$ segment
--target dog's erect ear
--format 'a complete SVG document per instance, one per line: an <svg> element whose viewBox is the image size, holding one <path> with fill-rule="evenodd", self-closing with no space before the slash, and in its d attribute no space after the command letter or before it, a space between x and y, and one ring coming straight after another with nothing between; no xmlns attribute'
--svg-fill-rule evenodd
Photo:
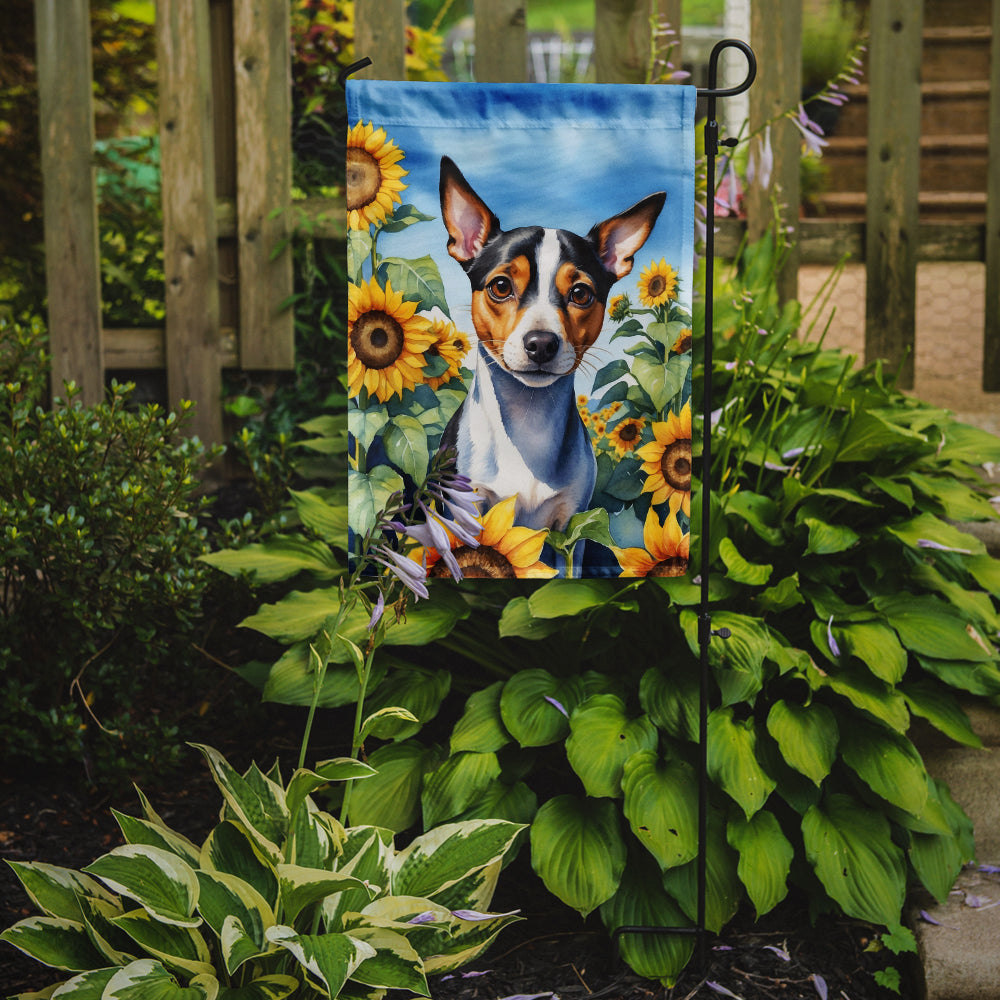
<svg viewBox="0 0 1000 1000"><path fill-rule="evenodd" d="M665 203L666 193L660 192L647 197L623 212L595 225L588 234L588 238L594 245L604 268L618 279L628 275L633 268L634 256L647 240Z"/></svg>
<svg viewBox="0 0 1000 1000"><path fill-rule="evenodd" d="M443 156L441 161L440 192L442 214L449 236L448 253L459 262L464 264L476 257L489 239L500 231L499 220L473 190L452 160Z"/></svg>

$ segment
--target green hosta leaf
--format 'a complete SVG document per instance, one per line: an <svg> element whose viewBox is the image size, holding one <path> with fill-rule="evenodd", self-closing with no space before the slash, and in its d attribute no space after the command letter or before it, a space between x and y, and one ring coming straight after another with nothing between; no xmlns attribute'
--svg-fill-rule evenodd
<svg viewBox="0 0 1000 1000"><path fill-rule="evenodd" d="M350 817L352 825L369 825L401 832L414 824L420 816L420 796L425 772L435 767L439 758L436 753L413 740L382 747L370 755L369 762L377 771L376 775L353 788L350 801Z"/></svg>
<svg viewBox="0 0 1000 1000"><path fill-rule="evenodd" d="M495 753L461 752L452 755L436 770L426 776L421 799L425 829L456 817L471 805L500 774L500 767Z"/></svg>
<svg viewBox="0 0 1000 1000"><path fill-rule="evenodd" d="M498 681L468 697L462 716L455 725L451 736L450 747L452 754L461 751L494 752L509 743L511 738L502 721L500 707L500 697L503 686L503 681Z"/></svg>
<svg viewBox="0 0 1000 1000"><path fill-rule="evenodd" d="M403 490L403 481L399 474L387 466L381 465L367 473L349 469L348 488L348 503L350 528L361 537L365 537L374 527L379 513L385 509L392 494Z"/></svg>
<svg viewBox="0 0 1000 1000"><path fill-rule="evenodd" d="M656 726L646 715L630 720L626 714L624 701L613 695L593 695L575 709L570 720L571 733L566 742L566 754L570 765L581 780L588 796L616 798L621 796L622 771L626 760L638 750L654 750L659 739Z"/></svg>
<svg viewBox="0 0 1000 1000"><path fill-rule="evenodd" d="M763 770L756 758L756 733L753 717L740 722L733 718L733 708L713 709L708 718L708 771L710 778L739 804L748 818L758 811L776 786L776 782Z"/></svg>
<svg viewBox="0 0 1000 1000"><path fill-rule="evenodd" d="M328 580L340 575L343 571L326 543L294 536L272 535L263 543L253 543L234 550L223 550L200 556L201 560L208 563L232 576L249 575L255 584L267 584L289 579L300 573L308 573L320 580Z"/></svg>
<svg viewBox="0 0 1000 1000"><path fill-rule="evenodd" d="M531 823L537 811L537 795L523 782L519 781L513 784L507 784L500 779L490 783L463 813L457 818L463 820L496 818L515 823L527 825Z"/></svg>
<svg viewBox="0 0 1000 1000"><path fill-rule="evenodd" d="M722 815L713 811L708 818L706 854L706 890L705 927L717 934L735 913L744 895L743 887L737 875L737 857L726 841L726 828ZM668 870L662 876L664 888L679 904L686 915L692 920L697 920L698 900L698 859Z"/></svg>
<svg viewBox="0 0 1000 1000"><path fill-rule="evenodd" d="M505 683L500 700L501 716L505 727L523 747L548 745L564 738L569 730L569 716L583 698L583 685L579 677L560 679L541 669L529 669L517 673Z"/></svg>
<svg viewBox="0 0 1000 1000"><path fill-rule="evenodd" d="M420 896L433 899L461 880L501 860L512 845L522 826L499 820L476 820L442 825L419 836L395 856L391 890L395 894Z"/></svg>
<svg viewBox="0 0 1000 1000"><path fill-rule="evenodd" d="M545 619L576 615L593 608L602 606L614 597L619 588L613 581L590 579L578 579L570 580L559 579L546 582L527 599L533 617Z"/></svg>
<svg viewBox="0 0 1000 1000"><path fill-rule="evenodd" d="M564 628L564 624L557 619L548 619L536 618L531 612L528 597L518 597L507 602L501 615L499 626L499 634L500 638L517 637L534 640L538 640L559 632Z"/></svg>
<svg viewBox="0 0 1000 1000"><path fill-rule="evenodd" d="M313 639L327 623L338 614L341 604L341 596L338 587L327 587L305 592L293 591L274 604L263 604L258 611L241 622L241 627L251 628L283 643L290 643Z"/></svg>
<svg viewBox="0 0 1000 1000"><path fill-rule="evenodd" d="M309 974L310 978L326 989L331 997L337 996L347 980L366 959L375 957L376 951L370 944L342 933L333 933L318 935L297 935L292 927L278 925L268 929L267 936L270 942L289 951Z"/></svg>
<svg viewBox="0 0 1000 1000"><path fill-rule="evenodd" d="M532 825L530 837L532 865L550 892L585 916L617 892L626 863L626 847L621 835L616 805L610 801L562 795L547 800L540 808Z"/></svg>
<svg viewBox="0 0 1000 1000"><path fill-rule="evenodd" d="M875 676L889 684L895 685L903 678L907 663L907 654L893 630L877 622L857 622L833 627L833 633L842 651L854 656L863 661Z"/></svg>
<svg viewBox="0 0 1000 1000"><path fill-rule="evenodd" d="M214 779L228 806L249 832L265 855L271 862L276 862L281 855L277 845L282 842L287 831L288 817L284 791L279 785L264 778L256 786L248 779L239 775L217 751L204 745L192 744L204 754L212 771Z"/></svg>
<svg viewBox="0 0 1000 1000"><path fill-rule="evenodd" d="M325 542L346 549L348 530L348 509L343 503L330 503L318 492L314 490L299 491L290 489L289 494L294 508L303 524ZM370 412L381 413L381 409ZM354 412L369 412L367 411L350 411Z"/></svg>
<svg viewBox="0 0 1000 1000"><path fill-rule="evenodd" d="M848 916L887 926L898 924L905 894L905 867L902 852L892 841L889 823L881 813L863 805L848 795L832 794L822 803L810 808L803 819L802 828L807 858L828 893Z"/></svg>
<svg viewBox="0 0 1000 1000"><path fill-rule="evenodd" d="M826 706L816 702L804 706L778 699L768 714L767 729L778 744L783 758L791 767L810 778L817 787L830 772L836 757L839 733L834 713Z"/></svg>
<svg viewBox="0 0 1000 1000"><path fill-rule="evenodd" d="M192 979L187 987L180 986L174 976L157 961L148 959L140 959L117 971L108 982L102 995L102 1000L216 1000L219 994L219 983L212 974L201 974Z"/></svg>
<svg viewBox="0 0 1000 1000"><path fill-rule="evenodd" d="M751 586L762 586L766 584L774 568L771 564L754 564L747 561L740 553L730 538L724 537L719 544L719 555L727 568L727 576L735 582Z"/></svg>
<svg viewBox="0 0 1000 1000"><path fill-rule="evenodd" d="M393 851L391 831L367 826L355 826L348 831L341 856L337 867L341 874L351 875L379 891L387 890L390 882L391 855ZM323 899L322 910L326 930L347 930L342 921L345 914L363 911L371 902L371 894L368 889L349 889Z"/></svg>
<svg viewBox="0 0 1000 1000"><path fill-rule="evenodd" d="M274 974L260 977L245 985L238 987L223 988L219 994L218 1000L284 1000L292 995L299 986L299 980L287 975Z"/></svg>
<svg viewBox="0 0 1000 1000"><path fill-rule="evenodd" d="M923 548L921 542L927 542L975 555L984 555L986 551L984 543L971 535L929 513L922 513L916 517L904 522L888 526L886 530L897 537L907 546L917 549Z"/></svg>
<svg viewBox="0 0 1000 1000"><path fill-rule="evenodd" d="M699 726L699 681L695 671L682 668L679 664L668 673L657 667L651 667L643 675L640 682L639 695L640 705L657 726L676 739L697 741Z"/></svg>
<svg viewBox="0 0 1000 1000"><path fill-rule="evenodd" d="M165 924L150 916L145 910L138 909L112 918L112 923L130 937L148 953L161 961L170 968L179 970L188 975L209 975L214 972L210 954L205 938L194 928Z"/></svg>
<svg viewBox="0 0 1000 1000"><path fill-rule="evenodd" d="M814 668L806 675L814 688L826 687L899 732L905 732L909 724L909 714L901 694L888 685L874 677L866 670L847 668L838 669L835 673L823 676Z"/></svg>
<svg viewBox="0 0 1000 1000"><path fill-rule="evenodd" d="M784 611L803 603L805 598L801 595L799 577L797 572L782 579L775 585L766 589L755 597L756 606L763 612L772 612L776 613Z"/></svg>
<svg viewBox="0 0 1000 1000"><path fill-rule="evenodd" d="M223 821L211 832L202 847L199 867L208 872L217 872L232 875L249 884L273 907L277 904L277 877L272 864L255 843L243 825L230 821Z"/></svg>
<svg viewBox="0 0 1000 1000"><path fill-rule="evenodd" d="M98 877L113 891L136 901L154 918L164 923L184 927L196 927L202 920L195 914L199 893L198 879L191 866L171 852L158 848L140 844L129 844L114 849L88 866L85 871Z"/></svg>
<svg viewBox="0 0 1000 1000"><path fill-rule="evenodd" d="M725 509L727 516L732 515L745 521L758 536L769 545L775 547L780 546L784 539L779 506L772 498L742 489L725 499Z"/></svg>
<svg viewBox="0 0 1000 1000"><path fill-rule="evenodd" d="M125 911L119 901L109 903L103 899L90 896L85 896L80 899L84 922L92 942L105 958L104 964L123 966L136 957L134 945L130 938L119 930L112 921Z"/></svg>
<svg viewBox="0 0 1000 1000"><path fill-rule="evenodd" d="M89 896L113 903L116 899L97 880L74 870L38 862L7 861L36 907L48 916L59 917L78 922L84 917L78 897Z"/></svg>
<svg viewBox="0 0 1000 1000"><path fill-rule="evenodd" d="M858 542L860 535L848 526L830 524L815 518L807 518L803 519L808 528L808 542L805 554L829 555L845 551Z"/></svg>
<svg viewBox="0 0 1000 1000"><path fill-rule="evenodd" d="M608 931L613 933L619 927L649 926L656 927L685 927L690 923L675 901L663 890L655 867L640 857L630 858L616 893L600 907L600 915ZM669 987L674 985L677 977L690 960L694 946L694 935L668 934L645 934L625 933L619 939L620 955L638 975L657 980Z"/></svg>
<svg viewBox="0 0 1000 1000"><path fill-rule="evenodd" d="M965 660L981 662L997 658L995 652L974 627L948 605L931 596L915 595L883 596L874 598L874 604L897 632L904 646L919 654L943 660Z"/></svg>
<svg viewBox="0 0 1000 1000"><path fill-rule="evenodd" d="M762 809L748 820L739 816L730 821L727 828L727 838L730 846L739 852L737 872L755 908L758 919L779 903L788 894L787 880L795 850L783 833L775 815Z"/></svg>
<svg viewBox="0 0 1000 1000"><path fill-rule="evenodd" d="M390 421L384 433L383 440L387 455L391 463L411 478L418 484L422 484L427 475L429 458L427 432L422 423L414 417L401 414Z"/></svg>
<svg viewBox="0 0 1000 1000"><path fill-rule="evenodd" d="M688 863L698 852L697 782L690 766L678 760L661 760L651 748L634 754L625 763L622 784L624 795L623 811L635 836L656 860L662 870Z"/></svg>
<svg viewBox="0 0 1000 1000"><path fill-rule="evenodd" d="M953 834L937 834L913 832L910 836L909 859L922 883L939 903L945 903L965 860L958 838Z"/></svg>
<svg viewBox="0 0 1000 1000"><path fill-rule="evenodd" d="M880 458L889 449L896 446L918 445L926 443L926 438L922 435L895 424L870 411L861 411L855 416L842 440L836 456L836 462L867 461Z"/></svg>
<svg viewBox="0 0 1000 1000"><path fill-rule="evenodd" d="M54 968L71 971L81 971L105 965L105 960L94 947L83 924L69 919L53 917L35 916L20 921L0 933L0 940L7 942L41 963Z"/></svg>
<svg viewBox="0 0 1000 1000"><path fill-rule="evenodd" d="M381 284L390 283L393 291L402 294L405 301L417 301L421 311L428 311L436 307L440 308L446 315L450 316L443 283L436 263L430 255L415 259L406 259L394 257L382 258L378 268L378 276Z"/></svg>
<svg viewBox="0 0 1000 1000"><path fill-rule="evenodd" d="M994 520L996 513L989 501L967 485L950 476L927 476L912 472L907 475L908 481L912 483L920 493L939 504L945 517L952 521Z"/></svg>
<svg viewBox="0 0 1000 1000"><path fill-rule="evenodd" d="M174 854L192 866L197 866L200 849L187 838L161 824L129 816L112 809L113 814L127 842L131 844L144 844L162 849Z"/></svg>
<svg viewBox="0 0 1000 1000"><path fill-rule="evenodd" d="M771 646L770 633L761 621L749 616L728 612L717 612L712 614L712 627L715 632L726 627L731 633L729 637L713 636L708 648L708 657L723 694L724 705L752 700L763 684L763 665ZM697 615L692 611L684 610L679 618L693 656L700 656Z"/></svg>
<svg viewBox="0 0 1000 1000"><path fill-rule="evenodd" d="M329 896L348 889L366 889L362 881L352 876L339 872L327 871L280 863L277 867L281 897L283 917L293 922L304 908Z"/></svg>
<svg viewBox="0 0 1000 1000"><path fill-rule="evenodd" d="M421 957L403 935L385 928L360 926L351 930L351 936L372 946L376 952L374 956L365 960L351 975L352 980L369 986L390 989L403 989L422 996L430 996Z"/></svg>
<svg viewBox="0 0 1000 1000"><path fill-rule="evenodd" d="M975 663L967 661L955 661L939 660L929 657L918 656L917 659L923 670L950 686L976 695L989 696L1000 695L1000 670L992 663Z"/></svg>
<svg viewBox="0 0 1000 1000"><path fill-rule="evenodd" d="M422 725L435 717L451 686L451 673L444 670L432 670L417 667L393 671L374 691L366 702L366 708L372 712L387 708L404 708L419 721L385 719L380 726L380 738L406 739L418 732Z"/></svg>
<svg viewBox="0 0 1000 1000"><path fill-rule="evenodd" d="M905 682L900 689L911 712L925 719L950 738L963 745L976 748L983 746L982 741L973 729L969 718L950 690L930 680Z"/></svg>
<svg viewBox="0 0 1000 1000"><path fill-rule="evenodd" d="M852 718L849 738L842 740L840 750L843 759L874 792L904 811L918 815L922 812L927 798L927 775L920 756L909 739L901 734Z"/></svg>
<svg viewBox="0 0 1000 1000"><path fill-rule="evenodd" d="M987 554L965 559L964 563L966 568L980 586L995 597L1000 597L1000 560Z"/></svg>
<svg viewBox="0 0 1000 1000"><path fill-rule="evenodd" d="M468 920L456 918L451 928L450 939L443 940L433 953L427 957L424 963L425 973L441 973L454 970L471 962L484 952L503 928L522 919L516 912L495 915L487 919ZM464 910L457 908L454 913L461 914Z"/></svg>

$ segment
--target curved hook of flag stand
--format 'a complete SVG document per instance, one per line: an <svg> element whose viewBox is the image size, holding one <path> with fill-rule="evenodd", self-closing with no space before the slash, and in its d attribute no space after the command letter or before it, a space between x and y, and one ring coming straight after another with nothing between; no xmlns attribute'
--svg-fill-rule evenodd
<svg viewBox="0 0 1000 1000"><path fill-rule="evenodd" d="M704 127L705 151L707 164L705 253L706 257L703 408L701 562L700 571L700 606L698 620L698 636L700 655L699 734L699 799L698 804L697 915L694 927L622 926L614 930L612 938L620 948L620 937L625 934L692 934L697 936L698 965L703 972L706 967L706 925L708 776L707 771L707 724L710 674L708 656L712 636L725 640L731 634L727 628L712 630L709 606L709 564L711 511L710 498L712 383L715 202L715 168L720 146L736 146L737 138L719 139L719 127L716 117L716 99L742 94L753 84L757 70L756 58L749 44L737 39L724 39L715 44L709 59L708 88L698 89L697 95L707 99L707 119ZM743 51L748 64L746 77L737 87L717 88L718 62L721 54L727 47Z"/></svg>
<svg viewBox="0 0 1000 1000"><path fill-rule="evenodd" d="M715 176L716 159L721 145L736 146L737 138L719 139L719 127L716 117L716 99L739 95L748 90L756 78L757 64L753 51L747 43L736 39L723 39L715 45L710 55L708 70L708 88L698 88L697 96L707 98L707 118L704 131L707 174L705 255L706 259L703 414L701 562L700 575L700 601L698 636L701 657L699 711L699 791L698 814L699 848L697 863L697 919L694 927L625 926L617 927L611 936L617 948L620 944L620 937L625 934L692 934L697 936L699 965L703 971L706 964L707 812L708 808L707 743L707 724L710 674L708 659L709 646L713 636L724 639L730 636L729 629L712 630L709 607L710 489L711 448L713 291L714 285ZM722 51L732 47L743 52L748 64L747 75L740 85L727 88L717 88L718 64ZM349 76L372 64L371 58L364 57L340 70L337 83L344 89Z"/></svg>

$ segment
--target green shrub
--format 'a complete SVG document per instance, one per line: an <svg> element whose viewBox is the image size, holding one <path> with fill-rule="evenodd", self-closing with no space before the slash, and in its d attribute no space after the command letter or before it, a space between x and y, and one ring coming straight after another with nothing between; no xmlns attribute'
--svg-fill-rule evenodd
<svg viewBox="0 0 1000 1000"><path fill-rule="evenodd" d="M286 787L276 766L265 774L254 764L242 775L211 747L201 747L225 804L220 820L201 846L168 827L141 795L144 819L115 813L127 842L79 872L47 864L16 862L10 865L41 913L5 930L0 938L55 969L74 974L59 990L60 995L86 997L180 997L240 1000L323 997L379 1000L391 988L428 997L427 974L448 972L475 959L517 913L487 913L503 860L522 828L502 821L450 824L397 850L390 831L361 825L346 829L310 797L328 783L371 778L372 768L352 758L339 758L296 770Z"/></svg>
<svg viewBox="0 0 1000 1000"><path fill-rule="evenodd" d="M205 529L197 521L205 502L193 499L208 454L202 444L184 434L188 404L176 415L152 406L129 408L130 386L113 384L105 402L83 407L72 384L50 410L39 405L45 391L45 356L40 352L41 326L0 323L0 588L0 669L3 675L0 739L5 757L60 764L82 758L94 770L123 768L139 758L175 752L176 736L166 715L158 714L155 682L166 685L191 662L187 640L197 622L207 574L197 559L207 548Z"/></svg>

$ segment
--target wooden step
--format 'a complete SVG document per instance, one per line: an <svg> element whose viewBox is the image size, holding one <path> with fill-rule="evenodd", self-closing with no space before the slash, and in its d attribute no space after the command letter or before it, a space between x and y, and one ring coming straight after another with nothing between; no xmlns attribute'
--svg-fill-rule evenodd
<svg viewBox="0 0 1000 1000"><path fill-rule="evenodd" d="M921 78L926 83L965 80L988 80L990 75L990 51L992 31L989 25L975 25L970 27L952 26L942 26L926 28L923 34L923 52L921 66Z"/></svg>
<svg viewBox="0 0 1000 1000"><path fill-rule="evenodd" d="M988 132L989 98L989 80L935 81L922 84L921 135L944 135L958 131L967 134ZM846 89L849 100L842 110L835 132L837 136L867 135L869 85L864 83Z"/></svg>
<svg viewBox="0 0 1000 1000"><path fill-rule="evenodd" d="M991 0L924 0L924 28L953 25L958 22L964 25L989 25L991 21Z"/></svg>
<svg viewBox="0 0 1000 1000"><path fill-rule="evenodd" d="M986 193L973 192L919 192L919 213L922 220L943 220L981 223L985 217ZM849 192L831 192L817 196L815 200L826 217L859 220L864 220L866 216L867 196L863 191Z"/></svg>
<svg viewBox="0 0 1000 1000"><path fill-rule="evenodd" d="M986 135L922 136L920 140L920 188L929 191L985 191L987 184L988 158L988 144ZM824 150L824 159L828 162L830 183L834 191L861 191L866 187L868 143L866 136L832 136Z"/></svg>

